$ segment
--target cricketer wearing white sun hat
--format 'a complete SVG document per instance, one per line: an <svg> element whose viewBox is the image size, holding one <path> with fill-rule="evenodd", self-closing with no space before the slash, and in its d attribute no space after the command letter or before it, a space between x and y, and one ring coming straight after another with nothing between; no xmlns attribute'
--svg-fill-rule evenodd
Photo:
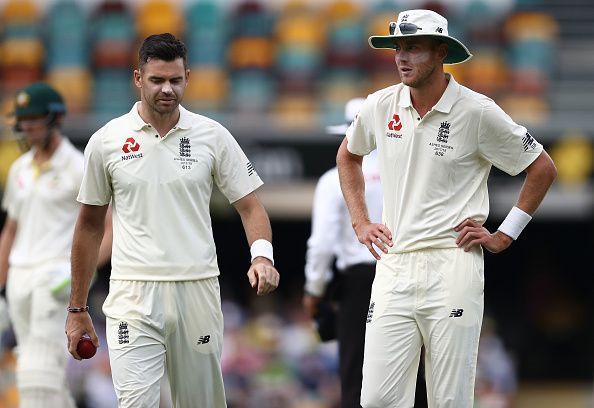
<svg viewBox="0 0 594 408"><path fill-rule="evenodd" d="M376 49L385 48L394 49L395 45L394 40L401 37L422 36L431 36L444 43L448 44L448 54L444 60L444 64L456 64L464 62L472 58L472 55L464 44L448 34L448 23L447 19L435 12L428 10L417 9L419 10L408 10L400 12L396 22L391 22L389 26L390 35L384 36L371 36L368 41L371 47Z"/></svg>

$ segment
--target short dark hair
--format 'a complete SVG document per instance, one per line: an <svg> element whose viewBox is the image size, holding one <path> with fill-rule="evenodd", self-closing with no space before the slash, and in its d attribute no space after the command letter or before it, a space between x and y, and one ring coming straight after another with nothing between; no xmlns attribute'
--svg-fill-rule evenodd
<svg viewBox="0 0 594 408"><path fill-rule="evenodd" d="M162 33L148 36L143 42L139 50L139 68L141 69L149 60L154 58L166 61L173 61L178 58L182 58L184 63L184 67L187 68L187 49L184 43L171 34L169 33Z"/></svg>

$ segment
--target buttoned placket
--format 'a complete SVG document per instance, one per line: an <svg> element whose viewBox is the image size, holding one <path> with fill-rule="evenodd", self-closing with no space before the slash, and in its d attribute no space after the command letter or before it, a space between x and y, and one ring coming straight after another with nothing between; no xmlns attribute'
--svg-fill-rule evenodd
<svg viewBox="0 0 594 408"><path fill-rule="evenodd" d="M152 135L153 135L156 140L157 138L158 143L167 139L169 135L170 135L174 132L179 129L178 125L173 127L173 128L169 130L165 136L161 137L160 137L159 133L157 133L153 126L147 123L146 127L148 128L148 132Z"/></svg>
<svg viewBox="0 0 594 408"><path fill-rule="evenodd" d="M167 134L161 139L166 139L169 135L173 133L179 129L177 125L175 126L167 132Z"/></svg>
<svg viewBox="0 0 594 408"><path fill-rule="evenodd" d="M410 113L413 120L412 121L415 130L419 127L423 126L422 125L422 119L418 113L417 112L415 108L411 105L409 109L410 109Z"/></svg>
<svg viewBox="0 0 594 408"><path fill-rule="evenodd" d="M434 108L433 108L426 113L422 118L420 116L414 107L413 108L411 104L412 113L415 120L413 121L418 127L422 127L425 122L427 121L426 118L431 115L432 115L435 110Z"/></svg>

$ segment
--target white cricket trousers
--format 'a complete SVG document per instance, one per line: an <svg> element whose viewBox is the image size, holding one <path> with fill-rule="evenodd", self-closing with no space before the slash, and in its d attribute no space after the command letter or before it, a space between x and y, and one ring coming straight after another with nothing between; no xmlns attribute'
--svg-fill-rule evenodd
<svg viewBox="0 0 594 408"><path fill-rule="evenodd" d="M17 343L16 385L20 395L20 408L36 408L75 407L66 379L66 367L69 357L64 330L67 313L66 308L68 300L66 296L58 297L52 294L50 288L55 283L56 277L61 278L70 273L70 265L68 261L54 260L35 267L11 267L8 274L7 289L7 298L10 315Z"/></svg>
<svg viewBox="0 0 594 408"><path fill-rule="evenodd" d="M214 277L201 280L168 282L111 280L109 293L103 306L103 311L106 316L106 333L114 386L120 408L159 408L160 384L166 366L174 408L191 408L196 407L221 408L226 407L226 403L220 362L222 347L223 325L218 278Z"/></svg>
<svg viewBox="0 0 594 408"><path fill-rule="evenodd" d="M366 327L361 404L363 408L406 408L414 406L415 386L421 346L425 345L425 370L429 408L469 408L473 407L475 378L478 344L483 312L484 273L482 248L466 252L459 248L431 249L399 254L384 254L378 263L370 301Z"/></svg>

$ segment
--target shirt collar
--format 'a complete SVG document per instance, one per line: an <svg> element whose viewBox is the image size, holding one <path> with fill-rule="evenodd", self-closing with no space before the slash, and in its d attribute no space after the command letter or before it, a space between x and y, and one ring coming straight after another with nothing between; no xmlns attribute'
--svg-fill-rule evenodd
<svg viewBox="0 0 594 408"><path fill-rule="evenodd" d="M131 116L133 127L132 125L133 130L137 131L141 130L145 127L149 127L149 124L145 122L144 121L139 114L138 109L140 105L140 100L133 105L133 106L130 112L130 116Z"/></svg>
<svg viewBox="0 0 594 408"><path fill-rule="evenodd" d="M191 126L191 116L190 112L183 107L184 106L179 105L180 115L178 122L175 127L181 129L189 129Z"/></svg>
<svg viewBox="0 0 594 408"><path fill-rule="evenodd" d="M460 85L456 82L454 78L450 73L446 73L446 77L448 78L448 84L445 91L440 99L434 107L434 109L443 113L449 113L452 107L456 100L457 96L459 92Z"/></svg>
<svg viewBox="0 0 594 408"><path fill-rule="evenodd" d="M458 94L460 85L456 82L454 78L449 72L445 74L448 79L448 84L443 94L439 100L433 108L435 110L439 111L443 113L449 113L455 101ZM413 106L412 105L410 94L410 89L408 86L404 86L401 91L401 94L399 100L399 106L403 108L409 107Z"/></svg>
<svg viewBox="0 0 594 408"><path fill-rule="evenodd" d="M151 126L143 120L139 114L138 109L141 102L139 101L135 103L130 112L131 117L133 126L133 130L139 131L146 127ZM185 129L189 129L191 126L191 116L190 112L183 107L184 106L179 105L180 115L178 122L173 128Z"/></svg>
<svg viewBox="0 0 594 408"><path fill-rule="evenodd" d="M410 89L408 86L404 85L401 90L400 92L400 96L398 105L402 108L405 108L412 107L411 99L410 94Z"/></svg>

